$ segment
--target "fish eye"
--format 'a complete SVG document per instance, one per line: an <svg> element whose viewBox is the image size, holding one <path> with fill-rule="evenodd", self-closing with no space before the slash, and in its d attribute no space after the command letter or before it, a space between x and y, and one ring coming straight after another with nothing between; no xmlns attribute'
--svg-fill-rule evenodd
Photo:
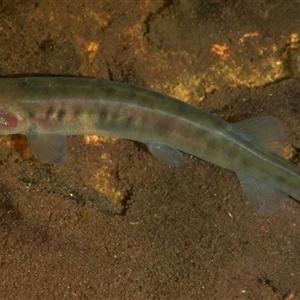
<svg viewBox="0 0 300 300"><path fill-rule="evenodd" d="M17 127L18 123L18 119L12 114L7 112L0 112L0 129L5 130L11 130Z"/></svg>
<svg viewBox="0 0 300 300"><path fill-rule="evenodd" d="M1 117L0 120L0 125L3 126L7 126L8 124L7 120L5 118Z"/></svg>

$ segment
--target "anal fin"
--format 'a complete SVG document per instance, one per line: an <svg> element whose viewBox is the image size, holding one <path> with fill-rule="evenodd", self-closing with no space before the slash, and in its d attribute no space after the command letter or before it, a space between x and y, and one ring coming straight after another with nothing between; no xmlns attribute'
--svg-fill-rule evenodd
<svg viewBox="0 0 300 300"><path fill-rule="evenodd" d="M275 212L284 206L288 198L288 196L283 192L271 186L253 178L242 174L237 174L238 177L244 190L246 195L254 208L259 214L266 215L271 214Z"/></svg>

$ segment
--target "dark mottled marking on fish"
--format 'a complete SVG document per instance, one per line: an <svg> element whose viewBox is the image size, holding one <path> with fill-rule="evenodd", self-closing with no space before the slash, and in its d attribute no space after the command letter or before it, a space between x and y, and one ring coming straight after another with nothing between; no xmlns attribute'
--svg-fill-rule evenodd
<svg viewBox="0 0 300 300"><path fill-rule="evenodd" d="M64 118L66 116L66 112L65 109L60 109L57 113L57 121L61 122Z"/></svg>

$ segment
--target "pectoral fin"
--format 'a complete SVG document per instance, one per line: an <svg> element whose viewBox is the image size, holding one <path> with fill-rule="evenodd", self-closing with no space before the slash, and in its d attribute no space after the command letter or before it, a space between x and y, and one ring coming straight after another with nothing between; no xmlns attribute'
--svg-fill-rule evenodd
<svg viewBox="0 0 300 300"><path fill-rule="evenodd" d="M155 158L167 165L171 167L176 168L181 166L183 162L183 158L182 153L178 150L165 145L158 144L154 143L148 143L146 144L148 149Z"/></svg>
<svg viewBox="0 0 300 300"><path fill-rule="evenodd" d="M244 190L246 195L256 211L263 215L267 215L275 212L284 206L288 197L286 194L275 188L271 186L253 178L246 176L242 174L237 174L238 177Z"/></svg>
<svg viewBox="0 0 300 300"><path fill-rule="evenodd" d="M66 135L58 133L53 134L42 134L38 133L35 127L31 127L28 131L26 135L28 140L29 146L34 156L43 162L49 164L61 164L66 163L68 146L67 147Z"/></svg>

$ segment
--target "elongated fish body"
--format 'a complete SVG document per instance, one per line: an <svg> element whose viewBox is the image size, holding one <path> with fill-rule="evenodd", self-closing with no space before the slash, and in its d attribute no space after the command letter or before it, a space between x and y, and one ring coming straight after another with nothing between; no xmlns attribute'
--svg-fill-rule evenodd
<svg viewBox="0 0 300 300"><path fill-rule="evenodd" d="M66 135L93 134L135 140L146 144L153 155L167 164L176 166L181 164L181 156L179 150L235 172L238 176L247 195L257 211L264 214L271 213L283 205L287 194L300 201L300 169L279 156L284 140L284 131L280 121L272 117L253 118L234 124L230 124L198 108L161 93L127 84L96 79L68 77L31 77L27 78L0 78L0 134L25 134L34 155L45 163L58 164L65 162L67 155Z"/></svg>

